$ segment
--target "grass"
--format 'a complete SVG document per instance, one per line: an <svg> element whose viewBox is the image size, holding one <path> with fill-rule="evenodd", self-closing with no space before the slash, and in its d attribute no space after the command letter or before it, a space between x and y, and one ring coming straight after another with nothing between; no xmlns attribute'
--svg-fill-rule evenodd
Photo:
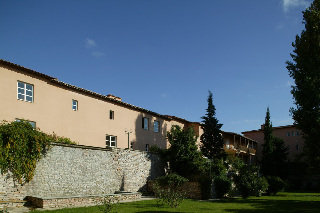
<svg viewBox="0 0 320 213"><path fill-rule="evenodd" d="M128 213L132 212L143 213L160 212L164 213L169 212L203 212L226 213L253 213L257 212L262 213L277 212L281 213L288 212L301 213L299 212L307 213L320 212L320 193L290 193L284 192L274 196L250 197L247 199L237 198L220 200L210 201L206 201L184 200L182 204L176 209L169 208L168 206L157 206L156 200L152 200L124 203L120 203L116 208L117 212L122 213ZM100 212L98 206L93 207L77 208L49 211L33 211L35 212L66 213L91 213Z"/></svg>

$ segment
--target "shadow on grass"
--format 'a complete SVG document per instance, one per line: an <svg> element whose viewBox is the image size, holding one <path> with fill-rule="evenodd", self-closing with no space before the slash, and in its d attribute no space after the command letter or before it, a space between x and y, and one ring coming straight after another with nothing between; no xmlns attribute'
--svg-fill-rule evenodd
<svg viewBox="0 0 320 213"><path fill-rule="evenodd" d="M303 212L318 213L320 210L320 201L312 201L290 200L279 200L259 199L236 199L231 201L233 202L231 203L240 204L237 206L241 206L243 204L253 207L253 209L247 208L226 208L225 210L226 212L243 213L253 213L257 212L261 213L278 212L288 212L299 213ZM231 202L227 200L225 201L219 201L215 203L227 203Z"/></svg>

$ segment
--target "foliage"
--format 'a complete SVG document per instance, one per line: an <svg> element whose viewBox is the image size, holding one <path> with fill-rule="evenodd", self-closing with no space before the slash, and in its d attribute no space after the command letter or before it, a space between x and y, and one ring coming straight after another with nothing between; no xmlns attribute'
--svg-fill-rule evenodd
<svg viewBox="0 0 320 213"><path fill-rule="evenodd" d="M214 185L217 198L221 198L223 197L230 192L232 183L230 179L225 175L221 175L214 178Z"/></svg>
<svg viewBox="0 0 320 213"><path fill-rule="evenodd" d="M267 177L268 185L269 185L268 188L267 193L270 195L275 195L279 192L283 190L285 186L285 182L280 178L276 176L269 176Z"/></svg>
<svg viewBox="0 0 320 213"><path fill-rule="evenodd" d="M13 179L19 183L23 184L30 181L33 177L36 166L37 161L46 153L49 148L49 142L54 142L73 143L70 139L59 137L54 134L52 135L48 135L40 131L33 128L29 123L25 121L19 122L11 122L13 123L3 122L0 126L0 166L1 174L8 174L12 175Z"/></svg>
<svg viewBox="0 0 320 213"><path fill-rule="evenodd" d="M296 125L304 134L305 143L304 148L304 152L306 156L312 172L320 174L320 154L319 156L320 148L320 98L320 0L314 0L310 7L303 12L303 24L305 25L305 29L301 32L300 36L297 34L295 41L292 45L294 49L291 55L293 61L287 61L287 67L290 77L292 77L294 81L291 92L295 102L296 107L290 110Z"/></svg>
<svg viewBox="0 0 320 213"><path fill-rule="evenodd" d="M276 176L285 177L287 173L287 167L288 167L287 163L288 147L286 147L283 140L272 135L272 125L270 119L270 115L269 106L267 109L264 126L263 133L264 131L264 141L262 153L261 167L262 171L265 176Z"/></svg>
<svg viewBox="0 0 320 213"><path fill-rule="evenodd" d="M37 162L40 158L47 150L49 145L45 134L36 130L27 122L21 122L3 123L0 127L0 169L2 174L8 173L12 173L13 178L21 184L28 182L32 179L34 170Z"/></svg>
<svg viewBox="0 0 320 213"><path fill-rule="evenodd" d="M116 212L115 209L117 205L119 202L119 197L115 196L106 196L103 198L103 202L101 206L99 206L99 210L103 213L107 213Z"/></svg>
<svg viewBox="0 0 320 213"><path fill-rule="evenodd" d="M76 145L78 144L70 139L70 138L59 136L54 133L52 134L47 135L47 140L50 142L60 143L72 145Z"/></svg>
<svg viewBox="0 0 320 213"><path fill-rule="evenodd" d="M197 139L192 128L189 128L185 130L181 129L181 127L177 126L173 126L170 131L167 135L170 145L169 149L166 152L166 158L169 163L169 169L170 173L176 173L184 177L189 178L193 178L198 175L203 167L204 160L201 155L197 148L196 141Z"/></svg>
<svg viewBox="0 0 320 213"><path fill-rule="evenodd" d="M243 198L247 198L249 196L261 196L261 193L266 191L268 187L268 183L266 179L263 177L259 175L259 171L258 167L251 165L244 165L239 171L238 173L234 175L234 180L237 188Z"/></svg>
<svg viewBox="0 0 320 213"><path fill-rule="evenodd" d="M216 110L214 104L213 106L212 94L209 90L208 102L208 106L206 115L202 117L203 121L202 119L201 128L203 129L203 133L200 138L201 142L201 146L200 146L202 154L211 160L216 159L221 159L225 158L225 152L223 148L224 144L223 138L221 134L221 130L222 124L220 124L218 120L215 116L216 115L215 110Z"/></svg>
<svg viewBox="0 0 320 213"><path fill-rule="evenodd" d="M176 208L180 205L184 198L185 197L185 193L181 191L181 186L188 180L185 178L176 174L170 174L168 175L157 178L153 186L153 189L157 198L159 198L159 201L170 206L172 208Z"/></svg>

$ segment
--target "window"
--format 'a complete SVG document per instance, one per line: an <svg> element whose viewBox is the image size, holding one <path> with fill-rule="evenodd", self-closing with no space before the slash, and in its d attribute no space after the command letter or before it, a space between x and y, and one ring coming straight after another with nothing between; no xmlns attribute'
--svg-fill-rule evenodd
<svg viewBox="0 0 320 213"><path fill-rule="evenodd" d="M159 121L154 121L154 132L159 132L159 128L160 124L159 126Z"/></svg>
<svg viewBox="0 0 320 213"><path fill-rule="evenodd" d="M79 110L78 109L78 101L73 99L72 102L72 109L75 111Z"/></svg>
<svg viewBox="0 0 320 213"><path fill-rule="evenodd" d="M142 128L146 130L150 129L149 128L148 126L149 122L149 118L143 117L142 120Z"/></svg>
<svg viewBox="0 0 320 213"><path fill-rule="evenodd" d="M296 145L296 150L299 151L299 144Z"/></svg>
<svg viewBox="0 0 320 213"><path fill-rule="evenodd" d="M297 130L296 132L296 136L299 136L300 134Z"/></svg>
<svg viewBox="0 0 320 213"><path fill-rule="evenodd" d="M109 114L109 118L112 120L114 120L114 111L110 110Z"/></svg>
<svg viewBox="0 0 320 213"><path fill-rule="evenodd" d="M290 136L290 132L287 132L287 136Z"/></svg>
<svg viewBox="0 0 320 213"><path fill-rule="evenodd" d="M116 147L117 143L116 144L117 140L117 137L115 136L110 135L106 135L106 147Z"/></svg>
<svg viewBox="0 0 320 213"><path fill-rule="evenodd" d="M291 135L294 136L295 136L295 132L293 130Z"/></svg>
<svg viewBox="0 0 320 213"><path fill-rule="evenodd" d="M19 122L24 121L29 123L33 128L34 129L36 129L36 122L32 121L29 121L21 119L17 119L14 121Z"/></svg>
<svg viewBox="0 0 320 213"><path fill-rule="evenodd" d="M28 102L33 102L33 85L18 81L17 84L17 99L20 100Z"/></svg>
<svg viewBox="0 0 320 213"><path fill-rule="evenodd" d="M146 150L148 153L149 149L149 144L146 144L145 148L145 152Z"/></svg>

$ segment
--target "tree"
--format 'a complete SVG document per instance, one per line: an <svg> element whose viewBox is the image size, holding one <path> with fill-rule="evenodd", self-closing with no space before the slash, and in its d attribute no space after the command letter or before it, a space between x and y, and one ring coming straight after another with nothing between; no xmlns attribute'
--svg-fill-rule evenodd
<svg viewBox="0 0 320 213"><path fill-rule="evenodd" d="M292 45L294 49L291 55L293 61L287 61L287 67L289 74L294 80L295 85L292 88L291 92L293 96L296 107L290 109L291 112L296 125L304 134L305 144L304 149L307 159L307 161L311 167L313 172L320 173L320 112L320 0L314 0L310 7L303 12L303 24L305 25L305 29L301 32L300 36L297 34L295 41Z"/></svg>
<svg viewBox="0 0 320 213"><path fill-rule="evenodd" d="M263 130L264 134L264 141L262 153L261 167L262 171L265 176L277 176L283 178L286 176L287 170L287 161L288 149L285 145L284 141L281 139L274 136L273 137L272 130L272 124L270 118L270 113L269 106L267 109L264 126Z"/></svg>
<svg viewBox="0 0 320 213"><path fill-rule="evenodd" d="M185 130L180 127L175 125L171 128L170 132L168 132L167 136L171 147L167 151L166 156L169 163L170 171L172 173L176 173L184 177L189 178L199 174L202 168L203 160L199 151L198 150L196 143L197 138L192 128L189 128Z"/></svg>
<svg viewBox="0 0 320 213"><path fill-rule="evenodd" d="M200 138L201 142L201 146L200 147L203 154L203 155L212 160L217 160L225 158L225 152L223 148L224 144L223 138L221 134L221 130L222 124L220 124L218 120L215 116L215 107L213 104L212 95L211 91L209 91L208 102L208 106L206 115L202 117L203 121L202 119L201 128L203 129L203 133Z"/></svg>

